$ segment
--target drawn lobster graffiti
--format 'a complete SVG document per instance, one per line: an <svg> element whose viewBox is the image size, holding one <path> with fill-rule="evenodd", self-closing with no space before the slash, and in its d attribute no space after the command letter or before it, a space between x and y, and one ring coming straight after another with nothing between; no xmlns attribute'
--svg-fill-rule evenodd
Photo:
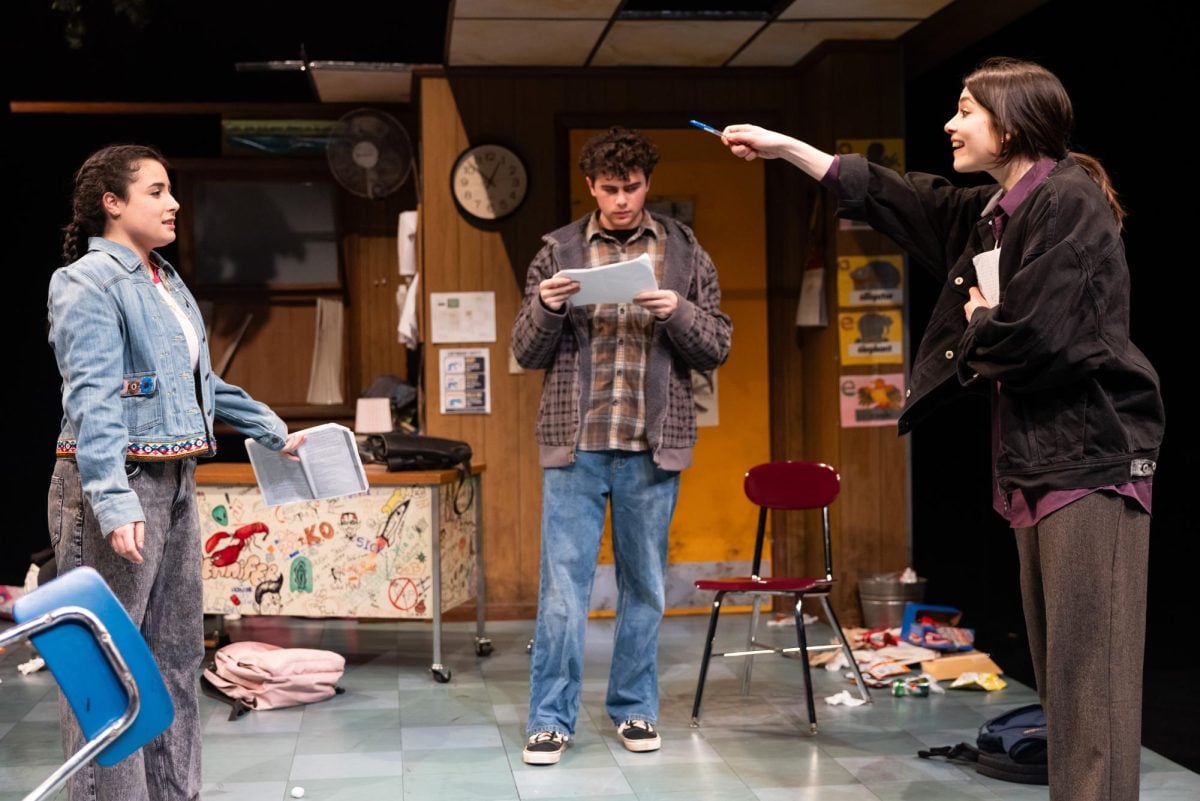
<svg viewBox="0 0 1200 801"><path fill-rule="evenodd" d="M208 538L205 544L205 553L211 555L212 564L217 567L222 567L232 564L237 561L248 540L258 533L266 534L270 532L268 526L260 521L240 526L232 535L224 531L217 532ZM220 543L228 538L235 541L213 552Z"/></svg>

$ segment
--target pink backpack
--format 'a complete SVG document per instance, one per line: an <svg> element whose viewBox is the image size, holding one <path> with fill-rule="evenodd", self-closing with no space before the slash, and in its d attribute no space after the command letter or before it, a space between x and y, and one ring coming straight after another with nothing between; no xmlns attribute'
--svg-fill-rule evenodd
<svg viewBox="0 0 1200 801"><path fill-rule="evenodd" d="M263 642L243 641L229 644L216 651L214 661L203 672L201 684L206 694L233 705L229 720L237 719L248 710L265 710L321 701L345 691L335 685L344 673L345 658L333 651L301 648L284 648Z"/></svg>

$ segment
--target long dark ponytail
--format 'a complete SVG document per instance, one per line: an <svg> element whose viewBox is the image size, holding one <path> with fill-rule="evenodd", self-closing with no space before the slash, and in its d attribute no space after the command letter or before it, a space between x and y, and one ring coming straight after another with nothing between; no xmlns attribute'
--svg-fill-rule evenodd
<svg viewBox="0 0 1200 801"><path fill-rule="evenodd" d="M87 237L104 235L107 220L102 200L106 193L111 192L122 199L127 199L128 188L137 172L139 161L154 160L169 168L168 162L158 150L149 146L122 144L104 147L91 155L75 174L71 221L65 226L62 252L64 265L73 262L86 250Z"/></svg>
<svg viewBox="0 0 1200 801"><path fill-rule="evenodd" d="M1096 158L1069 150L1068 145L1073 125L1073 108L1068 95L1060 80L1048 70L1033 62L1004 57L987 59L962 81L975 100L989 112L1001 141L1000 163L1005 164L1016 158L1035 160L1044 157L1059 159L1070 154L1105 194L1118 227L1122 226L1125 214L1108 174Z"/></svg>

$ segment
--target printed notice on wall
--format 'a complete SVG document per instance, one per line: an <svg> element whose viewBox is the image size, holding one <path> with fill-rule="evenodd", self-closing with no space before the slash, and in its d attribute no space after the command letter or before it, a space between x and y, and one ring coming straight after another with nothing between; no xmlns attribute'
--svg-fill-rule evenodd
<svg viewBox="0 0 1200 801"><path fill-rule="evenodd" d="M903 411L905 398L905 376L901 373L868 375L842 375L839 384L841 423L842 428L894 425Z"/></svg>
<svg viewBox="0 0 1200 801"><path fill-rule="evenodd" d="M866 312L844 312L838 315L840 357L843 365L903 363L903 325L901 311L897 309L880 309Z"/></svg>
<svg viewBox="0 0 1200 801"><path fill-rule="evenodd" d="M476 292L430 293L430 321L431 341L436 344L447 343L496 342L495 307L495 292Z"/></svg>
<svg viewBox="0 0 1200 801"><path fill-rule="evenodd" d="M467 349L444 349L440 351L441 413L446 414L491 414L489 351L486 347Z"/></svg>
<svg viewBox="0 0 1200 801"><path fill-rule="evenodd" d="M839 306L844 307L869 306L901 306L903 301L904 258L898 254L891 255L847 256L837 258L837 278Z"/></svg>

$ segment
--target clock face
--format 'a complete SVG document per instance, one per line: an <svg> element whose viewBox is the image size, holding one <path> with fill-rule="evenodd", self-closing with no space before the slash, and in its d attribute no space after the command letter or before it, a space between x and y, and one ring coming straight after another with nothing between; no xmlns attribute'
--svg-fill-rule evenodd
<svg viewBox="0 0 1200 801"><path fill-rule="evenodd" d="M523 201L528 189L527 176L524 164L513 151L498 145L480 145L466 150L457 160L451 174L453 196L461 211L469 217L484 220L496 220L512 214Z"/></svg>

